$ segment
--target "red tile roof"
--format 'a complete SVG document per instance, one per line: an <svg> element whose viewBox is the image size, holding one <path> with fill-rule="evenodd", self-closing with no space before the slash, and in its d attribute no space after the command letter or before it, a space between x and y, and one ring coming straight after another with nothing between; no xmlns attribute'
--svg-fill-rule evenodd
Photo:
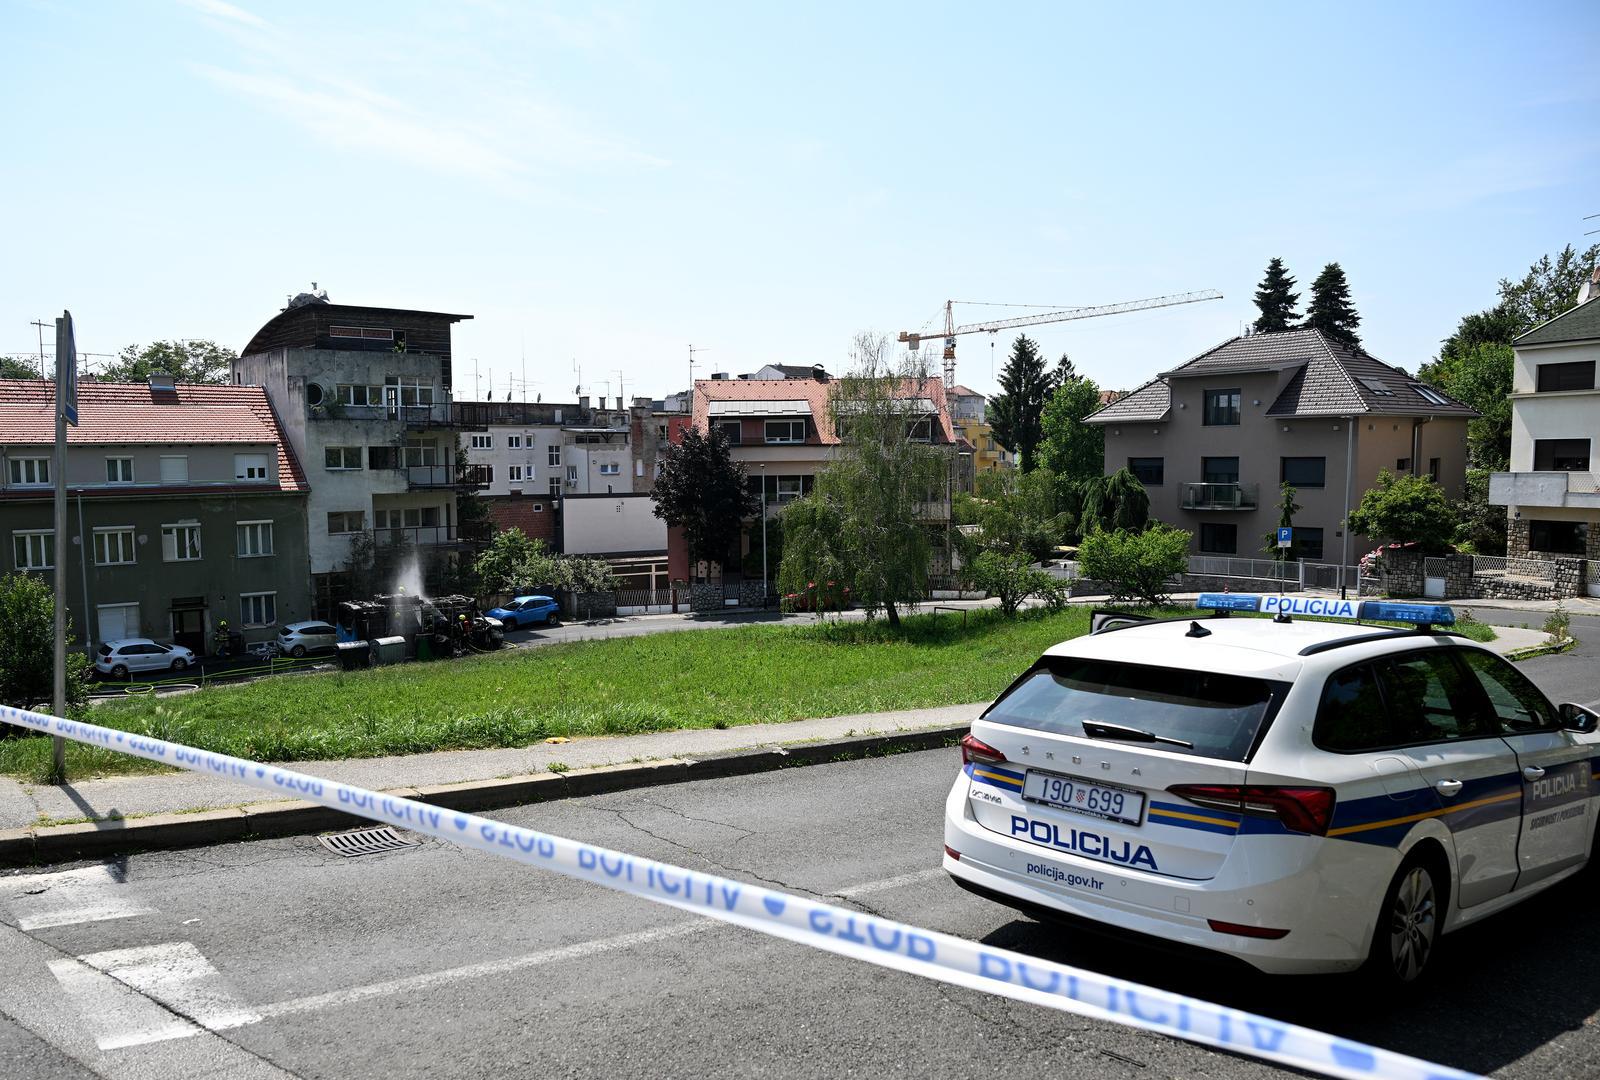
<svg viewBox="0 0 1600 1080"><path fill-rule="evenodd" d="M822 445L837 445L839 441L834 432L827 399L841 383L837 380L826 383L802 379L783 380L695 380L691 421L696 430L706 432L710 401L807 401ZM906 380L895 396L930 399L937 411L943 435L942 442L953 444L955 437L946 403L942 378L933 377L923 380Z"/></svg>
<svg viewBox="0 0 1600 1080"><path fill-rule="evenodd" d="M286 491L309 490L305 476L288 443L263 387L179 383L171 390L153 389L145 383L82 382L78 386L79 425L68 428L68 445L187 444L277 444L280 488ZM41 380L0 380L0 445L51 445L54 440L54 382Z"/></svg>

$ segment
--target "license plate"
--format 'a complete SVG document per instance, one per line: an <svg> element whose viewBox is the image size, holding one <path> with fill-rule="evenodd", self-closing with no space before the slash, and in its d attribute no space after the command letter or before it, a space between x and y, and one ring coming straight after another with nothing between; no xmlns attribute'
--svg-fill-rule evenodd
<svg viewBox="0 0 1600 1080"><path fill-rule="evenodd" d="M1026 800L1089 816L1139 825L1142 820L1145 798L1143 793L1124 788L1095 783L1072 777L1029 769L1026 775L1022 794Z"/></svg>

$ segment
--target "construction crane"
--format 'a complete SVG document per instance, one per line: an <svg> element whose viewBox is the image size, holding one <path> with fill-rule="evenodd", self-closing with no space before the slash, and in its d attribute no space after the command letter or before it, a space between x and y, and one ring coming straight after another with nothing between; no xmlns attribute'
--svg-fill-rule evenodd
<svg viewBox="0 0 1600 1080"><path fill-rule="evenodd" d="M940 337L944 338L943 361L945 386L955 386L956 336L979 332L995 333L1001 330L1036 325L1061 322L1220 299L1224 296L1217 290L1202 290L1126 302L1092 306L1067 307L1032 315L974 323L957 326L954 321L953 306L959 302L978 306L1035 307L1044 305L999 304L947 301L944 307L945 328L942 334L901 331L897 341L907 344L911 350L919 350L922 337Z"/></svg>

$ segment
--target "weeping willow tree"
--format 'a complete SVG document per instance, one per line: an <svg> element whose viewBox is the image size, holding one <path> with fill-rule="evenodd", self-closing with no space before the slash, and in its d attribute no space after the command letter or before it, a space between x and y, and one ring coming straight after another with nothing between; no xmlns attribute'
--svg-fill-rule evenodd
<svg viewBox="0 0 1600 1080"><path fill-rule="evenodd" d="M814 493L789 505L784 514L785 547L778 584L785 593L802 591L810 583L826 580L847 582L855 598L871 613L882 610L891 626L899 626L899 608L917 603L927 595L930 558L934 550L931 522L943 519L949 480L949 446L934 443L942 429L927 371L910 356L895 364L887 336L863 333L856 338L852 352L852 371L831 386L829 419L840 440L835 456L817 477Z"/></svg>

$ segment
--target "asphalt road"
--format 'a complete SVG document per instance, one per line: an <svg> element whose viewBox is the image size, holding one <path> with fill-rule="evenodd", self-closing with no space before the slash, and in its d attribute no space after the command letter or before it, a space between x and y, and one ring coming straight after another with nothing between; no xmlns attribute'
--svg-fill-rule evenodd
<svg viewBox="0 0 1600 1080"><path fill-rule="evenodd" d="M1575 615L1571 617L1571 632L1577 643L1572 650L1523 661L1517 665L1556 703L1573 702L1592 708L1600 708L1600 617ZM1549 614L1544 612L1473 607L1473 616L1481 621L1495 625L1520 626L1541 629ZM1600 1065L1596 1065L1596 1075L1600 1075Z"/></svg>
<svg viewBox="0 0 1600 1080"><path fill-rule="evenodd" d="M866 966L425 838L408 850L345 860L301 838L151 855L0 878L0 1075L38 1077L611 1077L620 1075L705 1077L982 1076L1021 1071L1083 1078L1282 1076L1277 1069L1181 1043ZM505 812L504 819L652 857L868 908L892 918L1182 991L1472 1070L1526 1078L1595 1077L1600 1059L1600 982L1591 975L1600 944L1591 886L1568 885L1449 940L1432 987L1393 1004L1377 1005L1351 979L1271 979L1036 922L955 889L938 869L943 797L958 767L954 751L934 751L574 800ZM187 1024L157 999L206 1026Z"/></svg>

